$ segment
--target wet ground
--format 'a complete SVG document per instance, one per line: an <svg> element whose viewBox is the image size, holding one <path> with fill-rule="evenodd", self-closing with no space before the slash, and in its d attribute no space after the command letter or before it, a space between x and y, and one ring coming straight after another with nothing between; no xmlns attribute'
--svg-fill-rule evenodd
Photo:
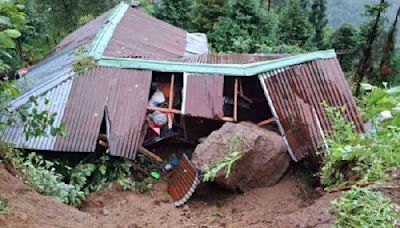
<svg viewBox="0 0 400 228"><path fill-rule="evenodd" d="M0 194L9 201L11 209L8 215L0 215L0 227L241 227L328 227L333 223L335 216L329 202L338 194L327 194L315 200L303 198L297 177L289 174L273 187L256 189L243 193L237 194L231 193L212 185L204 185L200 187L188 204L180 208L175 208L166 192L166 183L157 183L153 190L146 194L140 194L133 192L123 192L116 190L111 191L107 189L90 195L81 210L59 203L51 197L41 195L33 191L18 178L10 174L4 167L0 166Z"/></svg>

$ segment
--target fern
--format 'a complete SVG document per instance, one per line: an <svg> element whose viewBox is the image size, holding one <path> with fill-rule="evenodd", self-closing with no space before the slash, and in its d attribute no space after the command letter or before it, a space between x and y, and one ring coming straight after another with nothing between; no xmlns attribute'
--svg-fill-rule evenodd
<svg viewBox="0 0 400 228"><path fill-rule="evenodd" d="M239 147L239 143L240 139L239 135L234 135L229 141L228 146L229 154L226 155L222 161L214 163L211 167L211 168L207 165L204 166L204 171L205 173L203 177L203 182L211 181L215 181L214 180L216 176L221 170L225 170L225 179L229 178L231 174L232 168L236 161L240 160L242 158L242 154Z"/></svg>

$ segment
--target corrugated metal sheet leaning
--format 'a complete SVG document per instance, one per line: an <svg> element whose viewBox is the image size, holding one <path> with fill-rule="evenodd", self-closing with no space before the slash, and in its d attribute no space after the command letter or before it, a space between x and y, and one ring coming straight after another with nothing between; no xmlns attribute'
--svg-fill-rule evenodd
<svg viewBox="0 0 400 228"><path fill-rule="evenodd" d="M178 207L186 203L192 195L200 182L198 171L194 167L190 161L185 154L181 157L179 165L172 171L169 177L168 182L168 192L174 201L174 205Z"/></svg>
<svg viewBox="0 0 400 228"><path fill-rule="evenodd" d="M292 157L296 162L305 156L318 150L324 142L324 136L321 131L327 132L331 130L331 124L326 114L322 103L326 102L329 106L338 107L346 106L346 115L347 119L353 122L359 132L363 132L363 127L358 114L354 100L336 59L331 59L327 60L317 60L295 66L274 70L261 75L259 77L265 91L266 96L273 111L275 118L280 126L280 130L291 150Z"/></svg>

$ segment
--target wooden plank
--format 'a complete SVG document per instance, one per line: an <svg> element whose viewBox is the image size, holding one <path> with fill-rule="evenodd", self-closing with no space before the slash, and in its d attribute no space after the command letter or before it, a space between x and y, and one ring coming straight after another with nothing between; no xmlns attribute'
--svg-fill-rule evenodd
<svg viewBox="0 0 400 228"><path fill-rule="evenodd" d="M143 147L144 146L139 146L138 149L138 151L151 159L158 162L163 162L163 160L158 156L149 150Z"/></svg>
<svg viewBox="0 0 400 228"><path fill-rule="evenodd" d="M181 110L173 109L164 108L158 107L152 107L148 106L147 109L147 110L152 111L158 111L168 113L181 114Z"/></svg>
<svg viewBox="0 0 400 228"><path fill-rule="evenodd" d="M236 122L237 122L237 118L238 106L238 79L236 76L234 86L234 96L233 113L233 121Z"/></svg>
<svg viewBox="0 0 400 228"><path fill-rule="evenodd" d="M175 76L173 73L171 76L171 83L170 87L169 98L168 109L172 111L174 99L174 88ZM171 129L173 124L173 113L168 113L168 128Z"/></svg>
<svg viewBox="0 0 400 228"><path fill-rule="evenodd" d="M257 123L257 126L262 126L267 125L276 121L275 120L272 116L272 118L266 120L260 121L262 122Z"/></svg>

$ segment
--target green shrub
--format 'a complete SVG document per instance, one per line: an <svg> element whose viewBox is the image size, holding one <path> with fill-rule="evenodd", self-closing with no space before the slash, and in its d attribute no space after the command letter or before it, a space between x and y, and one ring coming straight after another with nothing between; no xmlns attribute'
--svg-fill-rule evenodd
<svg viewBox="0 0 400 228"><path fill-rule="evenodd" d="M333 201L333 205L338 209L338 216L335 223L335 227L385 227L395 227L400 224L400 207L392 202L389 198L385 197L382 193L370 191L371 190L354 187L349 191L343 194L342 197L337 200Z"/></svg>
<svg viewBox="0 0 400 228"><path fill-rule="evenodd" d="M74 72L79 74L80 73L85 73L92 69L96 66L96 63L94 58L90 56L83 56L75 62L72 66Z"/></svg>
<svg viewBox="0 0 400 228"><path fill-rule="evenodd" d="M42 194L52 196L64 203L79 207L83 202L85 198L89 193L98 191L115 181L121 186L123 190L134 190L143 193L152 188L152 180L148 178L139 179L135 181L131 179L131 168L129 162L121 158L111 157L105 154L92 163L82 163L72 168L65 165L61 165L56 161L45 160L42 156L32 153L25 155L20 152L5 145L1 145L0 152L0 157L8 164L21 173L33 189Z"/></svg>
<svg viewBox="0 0 400 228"><path fill-rule="evenodd" d="M326 111L333 124L333 131L329 132L327 141L329 148L323 152L323 165L320 172L321 182L325 187L329 188L349 184L353 184L359 181L373 181L380 180L389 169L400 165L400 116L396 110L399 106L398 97L400 93L397 88L386 90L375 87L371 87L372 91L367 94L361 102L362 111L364 116L372 122L373 129L366 134L354 133L353 125L345 120L344 116L345 108L326 108ZM390 110L394 118L378 123L374 121L375 116L385 110Z"/></svg>
<svg viewBox="0 0 400 228"><path fill-rule="evenodd" d="M0 196L0 215L2 214L6 214L8 212L9 208L7 200Z"/></svg>

